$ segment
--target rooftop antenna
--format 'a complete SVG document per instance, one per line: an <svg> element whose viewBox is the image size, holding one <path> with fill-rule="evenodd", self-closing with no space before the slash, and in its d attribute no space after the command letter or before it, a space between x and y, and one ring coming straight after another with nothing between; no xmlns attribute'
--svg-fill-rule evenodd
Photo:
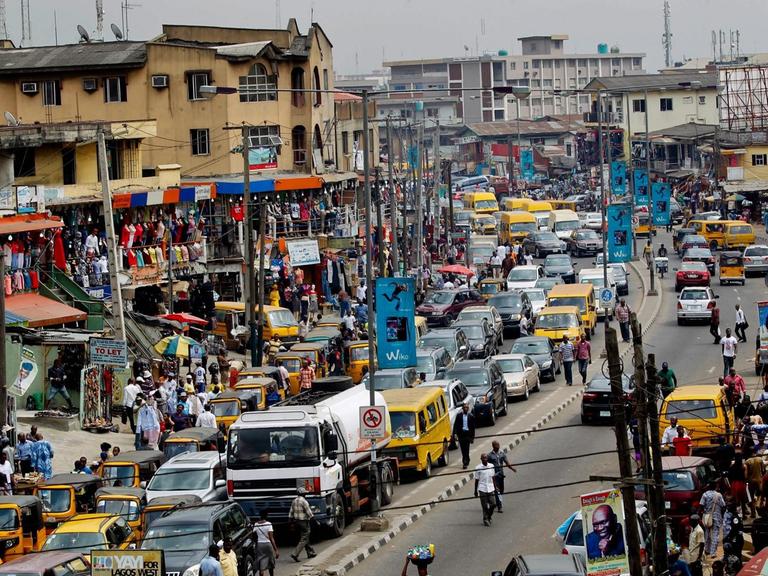
<svg viewBox="0 0 768 576"><path fill-rule="evenodd" d="M276 29L280 29L282 19L281 16L281 4L280 0L275 0L276 22L275 27Z"/></svg>
<svg viewBox="0 0 768 576"><path fill-rule="evenodd" d="M9 111L4 112L4 116L8 126L19 126L20 124L19 120Z"/></svg>
<svg viewBox="0 0 768 576"><path fill-rule="evenodd" d="M104 39L103 31L104 17L104 13L103 0L96 0L96 23L97 21L96 30L96 40L103 41Z"/></svg>
<svg viewBox="0 0 768 576"><path fill-rule="evenodd" d="M81 25L77 25L77 30L80 37L80 41L83 43L89 43L90 41L90 37L88 33L85 28Z"/></svg>
<svg viewBox="0 0 768 576"><path fill-rule="evenodd" d="M0 32L4 40L8 38L7 30L6 11L6 0L0 0Z"/></svg>
<svg viewBox="0 0 768 576"><path fill-rule="evenodd" d="M119 41L123 40L123 34L121 30L116 24L112 23L110 26L111 30L115 37L117 41Z"/></svg>
<svg viewBox="0 0 768 576"><path fill-rule="evenodd" d="M57 12L58 11L54 10L54 33L55 45L58 46L58 29L57 16Z"/></svg>
<svg viewBox="0 0 768 576"><path fill-rule="evenodd" d="M132 3L128 0L123 0L121 3L122 25L122 30L124 33L124 38L126 41L129 37L129 10L142 6L140 5L142 4Z"/></svg>
<svg viewBox="0 0 768 576"><path fill-rule="evenodd" d="M665 65L668 69L672 64L672 58L671 54L672 46L671 15L669 0L664 0L663 10L664 18L664 32L662 38L662 42L665 54Z"/></svg>
<svg viewBox="0 0 768 576"><path fill-rule="evenodd" d="M717 34L715 30L711 30L711 38L713 54L713 63L717 63Z"/></svg>
<svg viewBox="0 0 768 576"><path fill-rule="evenodd" d="M22 30L22 36L21 45L26 46L31 40L31 20L30 15L29 0L21 0L21 8Z"/></svg>

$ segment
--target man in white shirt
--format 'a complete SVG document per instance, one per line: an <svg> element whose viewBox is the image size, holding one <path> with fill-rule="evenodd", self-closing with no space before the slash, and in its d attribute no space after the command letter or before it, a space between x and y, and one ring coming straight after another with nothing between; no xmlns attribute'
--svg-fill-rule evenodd
<svg viewBox="0 0 768 576"><path fill-rule="evenodd" d="M93 229L90 234L86 237L85 244L87 251L91 251L95 254L98 254L98 247L99 243L98 236L98 229Z"/></svg>
<svg viewBox="0 0 768 576"><path fill-rule="evenodd" d="M523 314L520 319L520 336L527 336L529 335L528 330L529 322L527 316Z"/></svg>
<svg viewBox="0 0 768 576"><path fill-rule="evenodd" d="M135 383L133 379L129 379L127 384L123 390L123 405L124 409L122 421L125 425L126 420L130 425L132 431L135 435L135 426L133 408L137 394L141 393L141 388Z"/></svg>
<svg viewBox="0 0 768 576"><path fill-rule="evenodd" d="M722 351L724 369L723 372L723 377L725 377L729 374L730 368L734 366L735 359L738 349L738 340L732 336L730 328L726 328L726 336L722 338L720 342Z"/></svg>
<svg viewBox="0 0 768 576"><path fill-rule="evenodd" d="M212 413L210 404L207 404L204 411L198 417L194 426L198 427L217 428L217 423L215 415Z"/></svg>
<svg viewBox="0 0 768 576"><path fill-rule="evenodd" d="M9 495L12 494L12 485L13 469L4 452L0 452L0 485L0 493L4 492L4 493Z"/></svg>
<svg viewBox="0 0 768 576"><path fill-rule="evenodd" d="M198 362L194 373L195 375L196 388L198 392L205 390L206 382L206 372L202 365Z"/></svg>
<svg viewBox="0 0 768 576"><path fill-rule="evenodd" d="M492 517L496 504L495 495L496 491L495 476L495 469L494 465L489 463L487 454L483 453L481 456L481 463L476 466L474 473L475 483L474 496L480 498L483 515L483 523L486 527L491 525Z"/></svg>
<svg viewBox="0 0 768 576"><path fill-rule="evenodd" d="M449 279L450 280L445 281L443 285L443 288L446 289L453 289L455 288L455 284Z"/></svg>
<svg viewBox="0 0 768 576"><path fill-rule="evenodd" d="M355 332L356 320L350 310L342 320L344 327L348 330L353 333Z"/></svg>
<svg viewBox="0 0 768 576"><path fill-rule="evenodd" d="M736 314L736 318L734 331L736 336L740 342L747 342L745 330L748 325L744 311L741 308L739 304L735 304Z"/></svg>
<svg viewBox="0 0 768 576"><path fill-rule="evenodd" d="M662 436L661 443L663 449L667 449L673 451L674 447L673 442L674 438L678 436L677 426L678 420L676 417L671 417L669 426L665 428Z"/></svg>
<svg viewBox="0 0 768 576"><path fill-rule="evenodd" d="M356 299L361 302L365 302L367 295L367 290L365 284L365 280L361 279L356 289Z"/></svg>
<svg viewBox="0 0 768 576"><path fill-rule="evenodd" d="M531 254L527 253L525 253L524 258L525 265L533 265L533 257Z"/></svg>

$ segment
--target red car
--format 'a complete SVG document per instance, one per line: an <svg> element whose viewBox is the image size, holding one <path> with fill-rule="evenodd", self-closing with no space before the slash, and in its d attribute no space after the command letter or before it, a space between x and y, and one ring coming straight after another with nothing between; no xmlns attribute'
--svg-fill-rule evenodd
<svg viewBox="0 0 768 576"><path fill-rule="evenodd" d="M710 286L711 280L711 275L706 264L700 261L683 261L676 274L675 290L679 291L688 286Z"/></svg>
<svg viewBox="0 0 768 576"><path fill-rule="evenodd" d="M709 244L703 236L694 234L690 234L683 237L680 248L679 252L682 254L690 248L710 248Z"/></svg>

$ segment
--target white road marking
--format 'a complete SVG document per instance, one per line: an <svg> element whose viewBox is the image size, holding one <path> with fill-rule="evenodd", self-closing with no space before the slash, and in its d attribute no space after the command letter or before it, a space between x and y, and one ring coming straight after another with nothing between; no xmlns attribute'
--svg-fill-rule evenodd
<svg viewBox="0 0 768 576"><path fill-rule="evenodd" d="M717 367L713 366L708 369L708 373L710 374L714 372L716 368Z"/></svg>

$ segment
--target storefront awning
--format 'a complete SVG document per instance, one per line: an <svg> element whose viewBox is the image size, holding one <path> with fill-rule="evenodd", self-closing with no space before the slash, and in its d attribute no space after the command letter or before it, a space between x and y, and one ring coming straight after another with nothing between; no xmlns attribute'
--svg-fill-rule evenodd
<svg viewBox="0 0 768 576"><path fill-rule="evenodd" d="M32 232L55 228L60 228L64 226L63 222L59 219L55 217L49 218L42 214L31 214L24 215L5 217L0 218L0 235L16 234L26 232Z"/></svg>
<svg viewBox="0 0 768 576"><path fill-rule="evenodd" d="M357 180L357 172L344 172L338 173L324 174L320 177L325 184L342 182L350 180Z"/></svg>
<svg viewBox="0 0 768 576"><path fill-rule="evenodd" d="M6 326L23 326L27 323L25 319L10 312L6 310L5 313L5 322Z"/></svg>
<svg viewBox="0 0 768 576"><path fill-rule="evenodd" d="M114 193L112 199L113 207L117 209L161 205L177 204L183 202L192 202L211 199L216 197L215 185L209 183L197 185L188 185L157 190L147 190L128 193Z"/></svg>
<svg viewBox="0 0 768 576"><path fill-rule="evenodd" d="M6 311L26 321L26 325L31 328L64 324L87 320L87 313L62 303L37 294L30 293L7 297L5 303Z"/></svg>

